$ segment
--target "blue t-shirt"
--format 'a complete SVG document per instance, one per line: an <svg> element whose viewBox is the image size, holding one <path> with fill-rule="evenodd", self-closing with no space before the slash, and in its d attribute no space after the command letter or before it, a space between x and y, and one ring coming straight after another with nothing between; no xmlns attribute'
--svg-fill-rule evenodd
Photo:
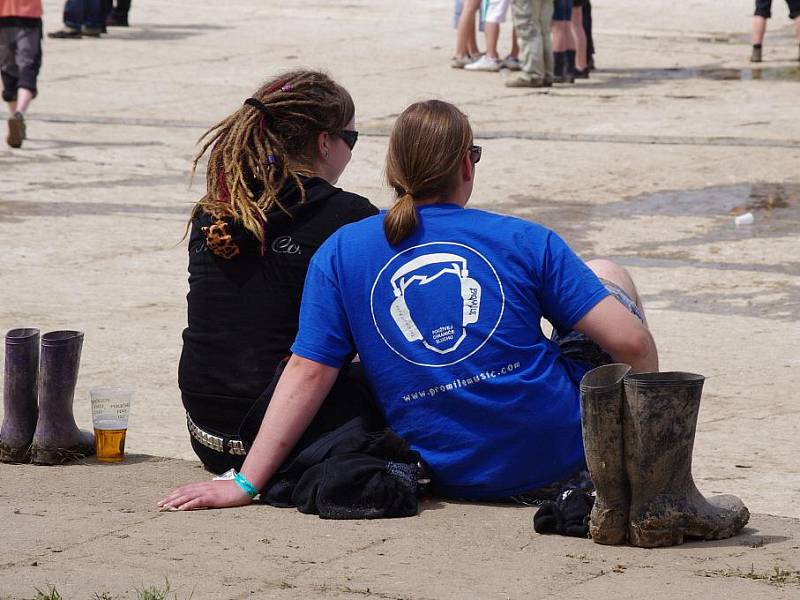
<svg viewBox="0 0 800 600"><path fill-rule="evenodd" d="M541 487L571 474L583 461L578 384L587 367L564 358L557 347L540 330L542 316L562 331L570 328L608 294L597 277L552 230L520 219L443 203L418 208L420 225L413 234L392 248L383 232L384 213L342 227L321 246L311 261L303 293L299 332L292 349L295 354L338 369L357 351L388 425L416 449L431 468L438 491L447 496L477 499L502 498Z"/></svg>

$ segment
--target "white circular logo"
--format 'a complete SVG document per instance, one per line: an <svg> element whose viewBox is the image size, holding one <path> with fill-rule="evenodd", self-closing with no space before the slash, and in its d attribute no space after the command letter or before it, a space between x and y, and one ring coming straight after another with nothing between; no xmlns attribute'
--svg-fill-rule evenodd
<svg viewBox="0 0 800 600"><path fill-rule="evenodd" d="M499 276L490 262L478 251L466 245L453 242L429 242L405 250L392 257L379 272L372 287L370 300L373 322L379 335L389 348L405 360L418 366L441 367L457 364L477 352L492 336L501 320L504 310L504 292Z"/></svg>

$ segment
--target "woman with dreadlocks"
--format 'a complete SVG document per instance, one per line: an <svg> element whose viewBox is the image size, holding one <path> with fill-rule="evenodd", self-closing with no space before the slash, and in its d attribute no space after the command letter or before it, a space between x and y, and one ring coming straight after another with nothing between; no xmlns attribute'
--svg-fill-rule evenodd
<svg viewBox="0 0 800 600"><path fill-rule="evenodd" d="M297 70L280 76L265 84L237 110L205 133L194 167L208 151L207 192L195 206L190 223L188 317L178 375L192 447L208 470L217 473L241 466L246 451L238 433L247 413L264 411L272 379L283 358L288 356L298 328L298 315L303 284L310 259L319 246L341 226L379 212L367 199L334 187L350 159L358 135L354 128L354 103L347 91L323 73ZM359 404L350 402L345 410L360 411ZM334 420L341 417L339 407L331 407Z"/></svg>

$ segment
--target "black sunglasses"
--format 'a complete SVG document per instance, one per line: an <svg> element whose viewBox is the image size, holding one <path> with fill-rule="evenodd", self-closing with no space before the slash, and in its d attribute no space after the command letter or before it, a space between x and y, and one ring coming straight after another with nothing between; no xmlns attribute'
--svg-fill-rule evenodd
<svg viewBox="0 0 800 600"><path fill-rule="evenodd" d="M480 146L474 145L469 148L469 153L470 159L473 164L477 164L480 161L482 153L482 147Z"/></svg>
<svg viewBox="0 0 800 600"><path fill-rule="evenodd" d="M358 131L352 130L343 130L333 135L335 135L343 140L350 150L352 151L357 141L358 137Z"/></svg>

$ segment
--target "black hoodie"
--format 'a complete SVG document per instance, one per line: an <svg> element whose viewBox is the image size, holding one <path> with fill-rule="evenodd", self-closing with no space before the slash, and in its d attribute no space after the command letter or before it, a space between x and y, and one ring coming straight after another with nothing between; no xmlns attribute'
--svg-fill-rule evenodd
<svg viewBox="0 0 800 600"><path fill-rule="evenodd" d="M297 332L300 302L306 272L311 258L320 245L341 226L377 214L378 210L365 198L339 189L319 178L305 179L306 200L301 203L299 190L291 183L280 195L281 202L290 214L277 210L269 214L265 224L266 240L263 249L259 241L240 225L229 224L229 232L240 253L227 260L211 252L202 228L212 224L213 218L204 212L193 220L189 243L188 327L183 332L183 346L178 375L184 406L197 424L217 432L235 434L250 407L270 382L276 367L282 358L288 355Z"/></svg>

